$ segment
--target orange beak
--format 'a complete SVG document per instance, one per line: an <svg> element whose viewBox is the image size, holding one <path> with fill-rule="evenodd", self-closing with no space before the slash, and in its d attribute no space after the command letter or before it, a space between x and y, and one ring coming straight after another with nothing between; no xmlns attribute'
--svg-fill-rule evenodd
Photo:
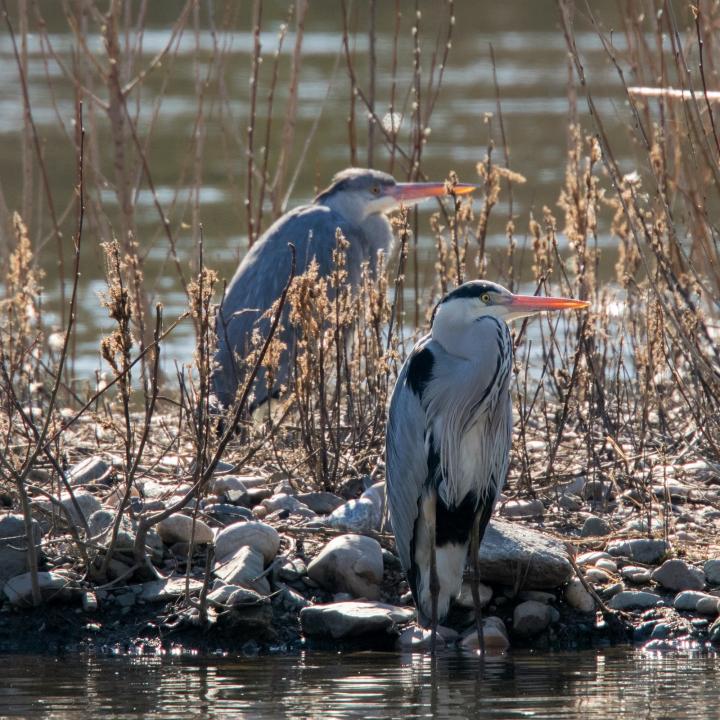
<svg viewBox="0 0 720 720"><path fill-rule="evenodd" d="M398 183L393 187L388 189L387 193L399 201L414 202L427 198L448 195L446 182L418 182L416 183ZM464 195L473 192L478 186L467 183L458 183L453 188L454 195Z"/></svg>
<svg viewBox="0 0 720 720"><path fill-rule="evenodd" d="M575 299L558 297L547 297L524 295L513 295L511 300L507 303L513 312L522 312L533 313L543 311L555 311L569 309L582 309L587 308L590 304L589 302Z"/></svg>

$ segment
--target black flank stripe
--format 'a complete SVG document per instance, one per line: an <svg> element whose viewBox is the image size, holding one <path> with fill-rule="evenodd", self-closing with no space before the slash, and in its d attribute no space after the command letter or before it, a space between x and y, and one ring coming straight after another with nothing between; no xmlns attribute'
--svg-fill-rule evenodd
<svg viewBox="0 0 720 720"><path fill-rule="evenodd" d="M407 375L407 381L413 391L420 399L426 386L431 379L434 362L434 358L431 351L426 348L412 355L408 368Z"/></svg>

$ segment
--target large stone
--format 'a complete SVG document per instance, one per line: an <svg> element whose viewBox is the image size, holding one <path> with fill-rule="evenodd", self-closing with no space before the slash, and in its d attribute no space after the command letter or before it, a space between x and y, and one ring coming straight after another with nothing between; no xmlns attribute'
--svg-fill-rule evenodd
<svg viewBox="0 0 720 720"><path fill-rule="evenodd" d="M698 603L701 600L708 597L715 597L706 593L690 590L686 590L677 594L674 600L673 605L676 610L691 611L695 611Z"/></svg>
<svg viewBox="0 0 720 720"><path fill-rule="evenodd" d="M110 474L112 467L106 462L100 458L96 457L90 457L83 460L70 468L66 475L68 482L75 487L105 479Z"/></svg>
<svg viewBox="0 0 720 720"><path fill-rule="evenodd" d="M10 578L23 573L28 569L27 553L28 547L23 516L19 514L15 515L9 514L0 518L0 587ZM41 538L40 530L37 521L32 520L32 542L37 546Z"/></svg>
<svg viewBox="0 0 720 720"><path fill-rule="evenodd" d="M150 603L155 602L167 601L184 595L187 588L191 595L196 595L201 591L203 583L195 579L190 579L187 585L185 577L175 577L164 580L156 580L143 583L139 595L140 599Z"/></svg>
<svg viewBox="0 0 720 720"><path fill-rule="evenodd" d="M530 600L517 605L513 614L513 634L523 637L530 637L538 634L545 630L550 623L552 616L550 605Z"/></svg>
<svg viewBox="0 0 720 720"><path fill-rule="evenodd" d="M227 527L219 533L215 539L215 557L219 560L223 560L227 557L233 555L242 547L249 546L259 551L262 555L266 564L274 558L278 551L280 544L280 536L272 526L256 521L234 523Z"/></svg>
<svg viewBox="0 0 720 720"><path fill-rule="evenodd" d="M712 585L720 585L720 559L711 559L706 561L703 568L708 583Z"/></svg>
<svg viewBox="0 0 720 720"><path fill-rule="evenodd" d="M64 575L54 572L38 572L37 576L41 597L44 602L55 600L67 600L76 595L80 595L81 591L77 584ZM12 578L5 583L3 591L8 600L15 606L32 605L32 588L31 573L27 572Z"/></svg>
<svg viewBox="0 0 720 720"><path fill-rule="evenodd" d="M343 499L334 493L324 492L311 492L298 495L298 499L316 513L324 515L329 514L344 504Z"/></svg>
<svg viewBox="0 0 720 720"><path fill-rule="evenodd" d="M565 600L570 606L582 612L589 613L595 611L595 601L591 594L586 590L579 578L573 578L570 582L565 590Z"/></svg>
<svg viewBox="0 0 720 720"><path fill-rule="evenodd" d="M212 591L207 597L209 604L216 608L223 609L229 607L260 604L267 600L264 596L248 588L230 584L224 585Z"/></svg>
<svg viewBox="0 0 720 720"><path fill-rule="evenodd" d="M510 646L510 642L506 628L502 620L494 615L483 619L483 637L485 649L488 653L496 653L505 651ZM475 628L473 626L464 632L459 644L463 649L475 651L479 650L479 642Z"/></svg>
<svg viewBox="0 0 720 720"><path fill-rule="evenodd" d="M367 489L358 499L349 501L332 512L325 520L328 525L337 529L353 532L360 532L379 531L381 528L384 509L384 482L378 482Z"/></svg>
<svg viewBox="0 0 720 720"><path fill-rule="evenodd" d="M704 572L689 565L681 559L671 559L664 562L662 566L656 569L651 575L651 579L668 589L676 591L691 590L700 590L704 588L705 584L705 576Z"/></svg>
<svg viewBox="0 0 720 720"><path fill-rule="evenodd" d="M460 592L457 598L455 598L455 603L467 609L474 609L474 601L472 591L472 583L469 579L462 583ZM480 607L482 608L488 605L493 595L493 589L484 583L478 583L478 592Z"/></svg>
<svg viewBox="0 0 720 720"><path fill-rule="evenodd" d="M299 613L303 634L310 636L328 637L336 639L365 637L378 634L399 634L401 626L413 620L415 614L412 609L399 607L377 602L348 601L324 605L317 605L305 608Z"/></svg>
<svg viewBox="0 0 720 720"><path fill-rule="evenodd" d="M668 550L667 544L664 540L656 539L642 539L620 540L614 541L609 543L607 549L611 555L616 556L628 557L632 560L645 564L655 564L663 558Z"/></svg>
<svg viewBox="0 0 720 720"><path fill-rule="evenodd" d="M157 532L165 543L172 544L180 542L189 543L192 541L197 545L202 544L212 544L214 540L214 534L212 529L200 519L196 519L180 513L175 513L159 522L156 526Z"/></svg>
<svg viewBox="0 0 720 720"><path fill-rule="evenodd" d="M607 522L607 521L602 518L595 516L588 516L586 519L581 530L581 537L590 537L607 535L612 530Z"/></svg>
<svg viewBox="0 0 720 720"><path fill-rule="evenodd" d="M655 593L640 591L622 591L613 596L607 605L612 609L618 610L645 609L655 607L662 598Z"/></svg>
<svg viewBox="0 0 720 720"><path fill-rule="evenodd" d="M383 562L381 545L374 539L366 536L350 534L332 539L313 560L308 567L308 576L330 592L347 592L356 597L362 597L372 600L378 599L383 575Z"/></svg>
<svg viewBox="0 0 720 720"><path fill-rule="evenodd" d="M707 597L699 599L696 604L695 609L698 613L714 617L720 614L720 598L709 595Z"/></svg>
<svg viewBox="0 0 720 720"><path fill-rule="evenodd" d="M536 530L503 520L495 519L490 522L479 551L480 576L484 583L517 586L517 589L553 589L563 584L571 578L573 573L564 544Z"/></svg>
<svg viewBox="0 0 720 720"><path fill-rule="evenodd" d="M249 588L265 596L269 595L270 587L268 579L263 575L264 567L264 559L262 554L257 550L249 546L243 546L238 549L234 555L225 557L220 561L216 560L213 569L214 574L228 584L238 585Z"/></svg>

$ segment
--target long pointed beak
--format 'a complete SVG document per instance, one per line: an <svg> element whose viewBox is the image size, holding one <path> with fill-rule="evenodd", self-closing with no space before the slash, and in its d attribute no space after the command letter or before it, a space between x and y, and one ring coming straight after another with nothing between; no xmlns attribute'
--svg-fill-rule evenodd
<svg viewBox="0 0 720 720"><path fill-rule="evenodd" d="M590 303L586 301L559 297L547 297L524 295L513 295L508 305L513 312L532 313L543 311L555 311L569 309L583 309L588 307Z"/></svg>
<svg viewBox="0 0 720 720"><path fill-rule="evenodd" d="M431 197L443 196L448 194L447 187L445 182L418 182L416 183L398 183L387 190L387 194L399 201L409 203L418 202L423 199ZM473 192L478 186L467 183L458 183L453 188L453 193L457 195L464 195Z"/></svg>

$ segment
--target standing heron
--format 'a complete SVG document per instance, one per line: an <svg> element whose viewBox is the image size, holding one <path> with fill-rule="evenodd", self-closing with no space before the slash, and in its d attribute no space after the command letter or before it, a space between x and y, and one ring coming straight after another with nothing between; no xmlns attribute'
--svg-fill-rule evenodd
<svg viewBox="0 0 720 720"><path fill-rule="evenodd" d="M446 617L451 599L459 594L469 548L474 574L472 586L479 643L483 647L478 589L479 575L479 546L508 471L512 429L512 408L509 390L512 361L512 342L507 322L543 311L586 308L589 303L573 299L517 295L492 282L479 280L464 283L442 299L434 311L430 333L418 341L403 366L391 398L386 440L387 500L397 548L416 605L419 625L432 628L431 643L434 649L438 622Z"/></svg>
<svg viewBox="0 0 720 720"><path fill-rule="evenodd" d="M378 251L389 251L392 241L391 226L385 214L403 205L412 205L426 198L443 195L447 192L445 182L417 183L399 183L389 174L369 169L349 168L337 174L328 188L319 194L311 204L301 206L284 214L262 235L245 256L228 287L216 319L217 349L212 380L216 398L226 407L233 403L239 381L237 359L247 355L254 328L267 335L270 320L262 317L279 297L289 278L291 261L288 243L295 244L297 274L305 273L314 258L321 276L328 276L333 270L333 252L336 247L338 229L348 242L346 267L351 287L358 287L362 264L367 261L374 272ZM283 314L284 329L280 337L288 349L283 353L276 375L276 384L286 383L293 336L287 324L288 311ZM277 388L267 388L262 370L255 387L255 406L262 404ZM458 184L452 189L455 194L466 194L476 188L472 184Z"/></svg>

